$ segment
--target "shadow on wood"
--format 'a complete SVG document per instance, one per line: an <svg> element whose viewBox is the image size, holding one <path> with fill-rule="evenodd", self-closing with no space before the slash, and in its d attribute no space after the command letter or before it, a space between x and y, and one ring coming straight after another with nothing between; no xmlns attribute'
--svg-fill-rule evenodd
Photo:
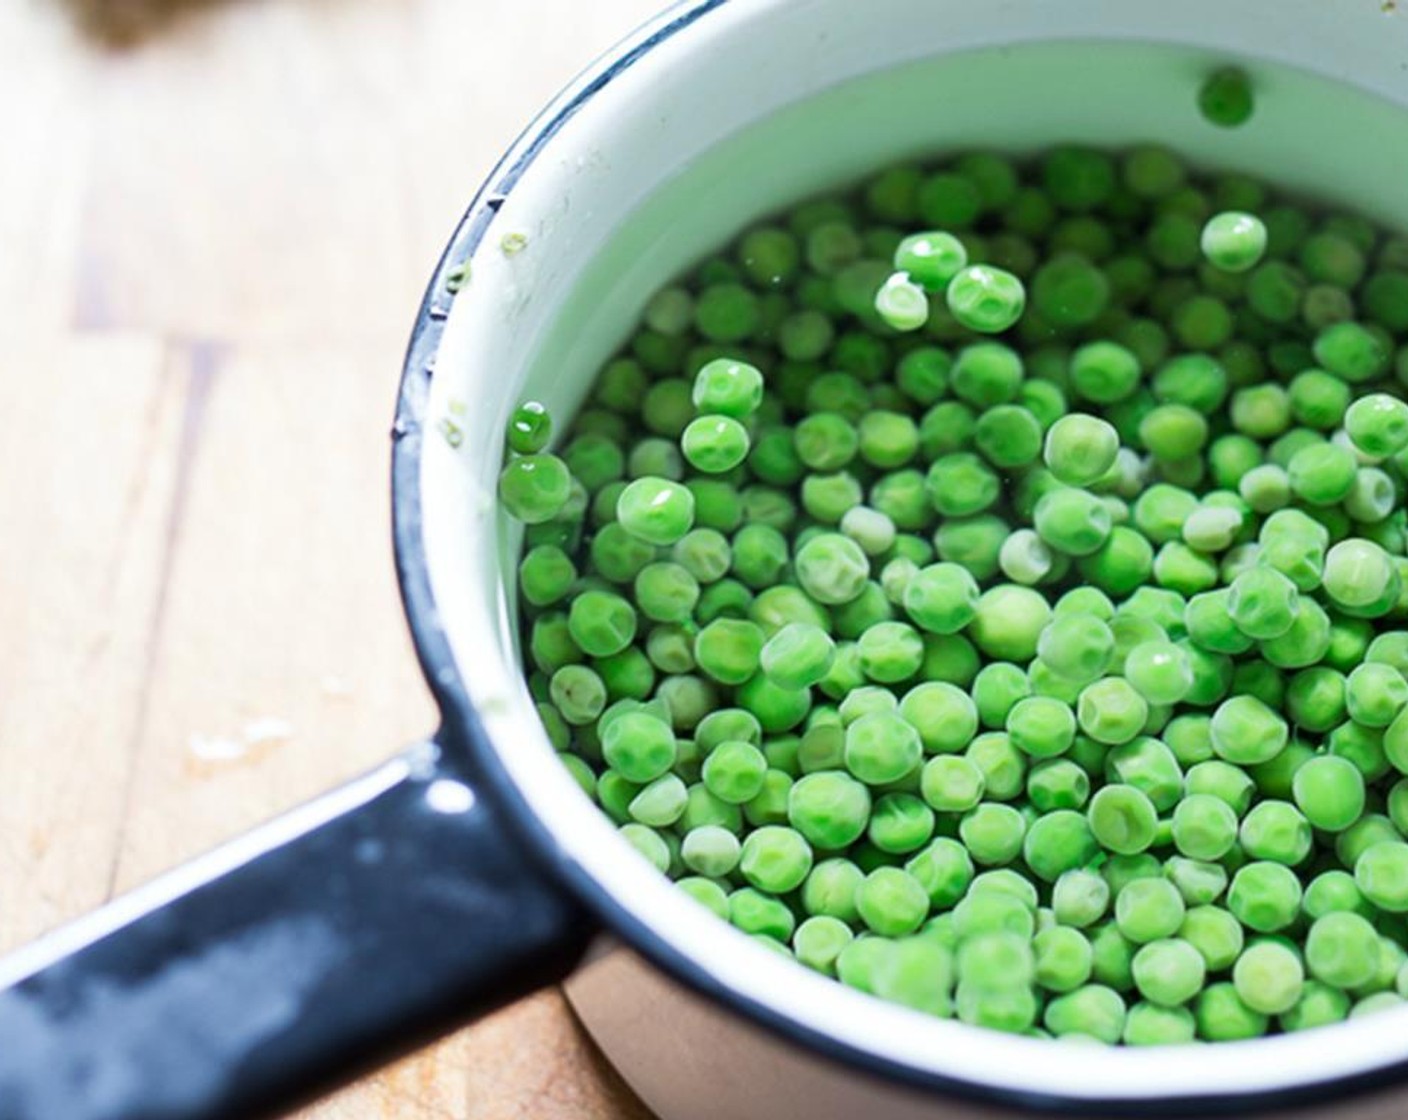
<svg viewBox="0 0 1408 1120"><path fill-rule="evenodd" d="M131 48L197 12L229 2L229 0L64 0L78 25L87 37L100 44L115 48Z"/></svg>

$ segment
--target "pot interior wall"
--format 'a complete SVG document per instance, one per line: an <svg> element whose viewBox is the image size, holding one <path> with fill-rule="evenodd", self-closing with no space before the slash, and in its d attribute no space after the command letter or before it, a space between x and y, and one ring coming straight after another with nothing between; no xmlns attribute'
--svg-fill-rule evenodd
<svg viewBox="0 0 1408 1120"><path fill-rule="evenodd" d="M1355 208L1394 225L1407 225L1408 120L1400 108L1348 85L1281 64L1255 63L1259 102L1253 125L1232 131L1211 126L1198 114L1194 99L1201 77L1222 57L1204 50L1133 42L1032 42L931 58L842 84L778 112L694 157L625 218L589 266L531 353L523 393L541 398L570 416L604 357L629 336L646 298L671 278L751 224L797 201L855 181L894 162L980 148L1027 154L1066 140L1116 146L1156 140L1209 169L1248 172L1329 203Z"/></svg>
<svg viewBox="0 0 1408 1120"><path fill-rule="evenodd" d="M494 492L506 415L523 398L544 400L559 419L571 416L602 363L627 339L651 293L757 218L897 160L977 147L1031 152L1065 140L1111 145L1157 140L1209 168L1247 171L1408 229L1408 122L1399 103L1408 99L1408 14L1384 13L1377 0L1194 0L1158 5L1096 0L1006 0L980 5L932 0L731 0L717 7L705 0L677 16L692 25L639 54L636 40L618 63L570 91L542 133L530 133L488 188L508 191L473 257L471 279L456 298L436 362L426 422L452 438L427 438L422 472L426 551L439 615L481 719L527 804L558 835L561 851L649 928L705 968L719 984L745 991L853 1045L876 1047L898 1061L1000 1087L1019 1075L1033 1093L1158 1097L1200 1083L1206 1091L1276 1085L1296 1076L1311 1079L1408 1055L1408 1034L1357 1023L1335 1028L1344 1042L1332 1052L1289 1036L1275 1041L1277 1061L1248 1062L1206 1047L1183 1064L1132 1052L1095 1058L919 1019L778 963L764 950L726 931L636 859L554 759L520 678L511 585L519 536L495 514ZM1228 132L1203 122L1194 105L1199 81L1214 65L1244 61L1255 74L1259 108L1248 126ZM520 252L501 251L509 233L527 238Z"/></svg>

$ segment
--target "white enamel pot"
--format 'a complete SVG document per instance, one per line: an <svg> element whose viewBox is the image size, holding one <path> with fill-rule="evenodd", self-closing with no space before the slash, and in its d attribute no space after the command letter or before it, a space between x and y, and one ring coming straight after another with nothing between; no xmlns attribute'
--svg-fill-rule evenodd
<svg viewBox="0 0 1408 1120"><path fill-rule="evenodd" d="M492 507L507 411L530 396L569 416L657 287L752 222L804 197L906 157L985 146L1031 151L1066 139L1112 144L1157 140L1208 166L1252 172L1408 228L1408 15L1382 10L1378 0L728 0L676 6L600 62L538 120L479 200L498 208L473 252L473 278L455 299L436 358L424 423L463 426L461 447L430 439L421 465L430 581L455 658L483 657L466 684L511 783L605 912L630 915L566 984L579 1016L632 1087L664 1120L846 1120L857 1117L933 1117L1052 1107L1078 1114L1244 1114L1330 1098L1335 1115L1401 1116L1408 1105L1396 1092L1347 1099L1335 1082L1385 1083L1408 1057L1408 1013L1254 1042L1145 1051L1059 1045L967 1029L884 1005L787 965L712 919L633 857L551 757L520 682L511 592L512 541ZM1250 61L1260 94L1253 122L1237 131L1212 128L1193 108L1199 78L1220 62ZM498 239L517 231L529 247L506 258Z"/></svg>
<svg viewBox="0 0 1408 1120"><path fill-rule="evenodd" d="M1250 171L1408 229L1408 14L1364 0L687 0L623 42L568 88L518 140L472 203L432 281L411 343L394 425L395 544L407 615L444 720L437 735L378 770L0 962L0 1120L247 1120L525 991L565 977L572 1003L610 1060L662 1120L866 1120L1059 1114L1069 1116L1319 1115L1365 1120L1408 1113L1408 1009L1314 1031L1245 1042L1142 1050L1063 1044L979 1030L882 1003L783 960L711 916L637 857L554 757L523 683L512 580L519 537L495 507L506 417L526 397L569 417L656 287L762 215L899 159L975 147L1034 150L1062 141L1165 143L1206 166ZM1245 60L1255 73L1260 103L1252 123L1231 132L1209 126L1192 107L1199 77L1224 60Z"/></svg>

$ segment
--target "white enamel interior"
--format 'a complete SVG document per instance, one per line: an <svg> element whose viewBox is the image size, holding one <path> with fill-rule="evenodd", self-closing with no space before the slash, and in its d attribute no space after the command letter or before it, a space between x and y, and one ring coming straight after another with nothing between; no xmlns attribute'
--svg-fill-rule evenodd
<svg viewBox="0 0 1408 1120"><path fill-rule="evenodd" d="M1066 1046L984 1032L894 1008L789 965L717 922L636 858L553 758L521 681L504 562L513 545L493 507L505 415L525 395L545 400L559 416L571 414L598 366L626 336L648 295L676 272L755 218L830 183L843 182L898 157L980 144L1032 149L1060 140L1160 140L1208 165L1256 171L1408 226L1408 118L1382 101L1271 67L1259 73L1260 107L1251 125L1229 133L1204 124L1191 107L1198 76L1226 56L1278 61L1344 81L1393 102L1408 102L1408 15L1381 12L1379 0L984 0L729 0L640 57L575 113L546 143L510 194L473 259L472 280L456 299L433 379L428 428L450 414L466 436L459 448L428 435L422 473L426 548L439 615L471 695L506 765L563 850L639 918L722 980L823 1033L910 1066L977 1083L1069 1097L1165 1098L1192 1092L1241 1092L1317 1081L1408 1059L1408 1011L1297 1036L1159 1052ZM1105 45L1009 51L1016 42L1105 40ZM527 249L508 257L498 246L510 231L527 235ZM1144 41L1172 45L1162 51L1127 45ZM698 6L675 8L656 28Z"/></svg>

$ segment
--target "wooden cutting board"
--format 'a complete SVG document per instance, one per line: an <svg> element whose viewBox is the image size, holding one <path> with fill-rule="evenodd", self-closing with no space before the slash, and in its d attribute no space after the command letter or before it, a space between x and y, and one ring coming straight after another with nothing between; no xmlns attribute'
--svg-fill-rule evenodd
<svg viewBox="0 0 1408 1120"><path fill-rule="evenodd" d="M459 212L502 148L564 80L655 8L657 0L255 0L219 6L138 49L113 55L80 41L52 3L0 2L0 769L0 944L12 946L368 766L433 728L433 714L399 612L388 543L388 428L402 347L424 282ZM581 1034L556 991L526 1001L300 1114L307 1120L585 1118L644 1116Z"/></svg>

